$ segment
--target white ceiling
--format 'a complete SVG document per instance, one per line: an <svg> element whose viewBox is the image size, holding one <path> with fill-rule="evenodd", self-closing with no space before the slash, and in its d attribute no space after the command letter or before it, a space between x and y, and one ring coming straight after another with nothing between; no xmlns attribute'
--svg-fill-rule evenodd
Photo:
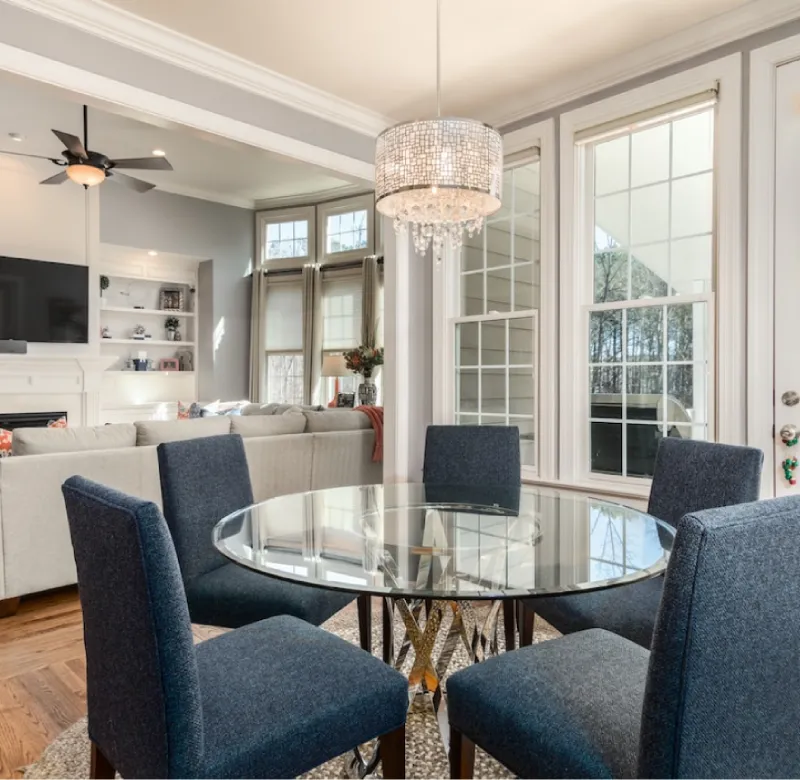
<svg viewBox="0 0 800 780"><path fill-rule="evenodd" d="M435 112L435 0L339 0L335 2L317 0L108 0L111 4L237 56L399 121ZM614 58L745 4L746 0L511 0L442 0L443 112L481 117L524 94L535 94L555 80L596 67Z"/></svg>
<svg viewBox="0 0 800 780"><path fill-rule="evenodd" d="M355 186L319 168L247 146L178 126L157 126L145 117L125 116L89 106L89 148L114 158L149 156L153 149L163 149L174 168L173 172L151 171L130 171L130 175L153 183L163 190L250 208L265 200L294 198L322 192L330 196ZM82 137L81 99L62 90L2 73L0 77L0 150L59 157L63 147L50 130L54 128ZM9 139L9 133L20 133L25 138L21 143ZM51 175L47 162L41 162L43 177ZM56 166L50 166L53 174L57 173Z"/></svg>

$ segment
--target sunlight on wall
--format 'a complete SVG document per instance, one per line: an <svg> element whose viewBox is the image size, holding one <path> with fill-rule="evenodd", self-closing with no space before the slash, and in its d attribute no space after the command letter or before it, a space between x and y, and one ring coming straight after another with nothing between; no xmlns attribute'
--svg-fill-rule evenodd
<svg viewBox="0 0 800 780"><path fill-rule="evenodd" d="M215 356L225 335L225 318L222 316L213 331L213 351Z"/></svg>

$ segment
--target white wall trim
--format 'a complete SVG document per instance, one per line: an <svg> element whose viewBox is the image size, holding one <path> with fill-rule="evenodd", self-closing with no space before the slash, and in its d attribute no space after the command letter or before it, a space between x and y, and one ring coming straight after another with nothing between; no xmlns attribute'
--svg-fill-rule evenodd
<svg viewBox="0 0 800 780"><path fill-rule="evenodd" d="M716 357L716 440L739 444L746 440L745 387L747 379L746 364L745 295L746 270L741 220L742 206L741 135L742 111L741 88L741 57L738 53L561 115L561 177L560 348L561 415L560 420L560 480L576 484L600 482L589 472L586 343L588 324L586 305L590 301L591 274L585 261L585 236L593 232L583 196L585 173L574 139L576 132L601 122L660 105L720 83L720 96L717 113L716 176L716 255L725 261L717 263L716 309L718 342L713 353Z"/></svg>
<svg viewBox="0 0 800 780"><path fill-rule="evenodd" d="M528 96L520 97L481 112L488 122L496 126L503 126L538 114L646 74L684 61L726 44L800 18L800 8L796 0L752 0L744 5L675 34L633 51L623 56L609 59L606 63L553 81L534 91L538 98L531 102Z"/></svg>
<svg viewBox="0 0 800 780"><path fill-rule="evenodd" d="M0 69L88 96L97 100L134 109L161 119L190 127L325 168L368 183L374 180L374 165L259 127L164 96L6 44L0 43Z"/></svg>
<svg viewBox="0 0 800 780"><path fill-rule="evenodd" d="M99 0L3 0L10 4L72 26L115 43L198 74L283 104L372 137L395 122L388 118L331 94L256 64Z"/></svg>
<svg viewBox="0 0 800 780"><path fill-rule="evenodd" d="M753 51L750 58L750 102L749 163L747 307L748 336L747 419L747 443L763 450L765 459L762 475L762 496L771 496L775 494L774 415L774 336L776 137L776 71L779 66L800 57L800 36L795 36Z"/></svg>

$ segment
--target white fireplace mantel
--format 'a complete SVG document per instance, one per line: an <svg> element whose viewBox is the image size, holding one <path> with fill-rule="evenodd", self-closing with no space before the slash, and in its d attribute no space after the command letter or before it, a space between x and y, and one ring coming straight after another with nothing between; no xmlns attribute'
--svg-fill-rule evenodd
<svg viewBox="0 0 800 780"><path fill-rule="evenodd" d="M100 425L100 396L103 374L115 361L115 357L80 355L73 356L17 355L0 355L0 412L40 412L60 410L67 410L70 426Z"/></svg>

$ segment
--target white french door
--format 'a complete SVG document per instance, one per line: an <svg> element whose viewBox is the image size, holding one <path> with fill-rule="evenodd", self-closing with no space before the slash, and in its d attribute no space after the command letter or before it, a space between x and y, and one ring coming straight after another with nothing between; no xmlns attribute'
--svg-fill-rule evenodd
<svg viewBox="0 0 800 780"><path fill-rule="evenodd" d="M776 93L775 200L774 376L774 495L800 494L800 444L796 440L800 432L800 60L777 67Z"/></svg>

